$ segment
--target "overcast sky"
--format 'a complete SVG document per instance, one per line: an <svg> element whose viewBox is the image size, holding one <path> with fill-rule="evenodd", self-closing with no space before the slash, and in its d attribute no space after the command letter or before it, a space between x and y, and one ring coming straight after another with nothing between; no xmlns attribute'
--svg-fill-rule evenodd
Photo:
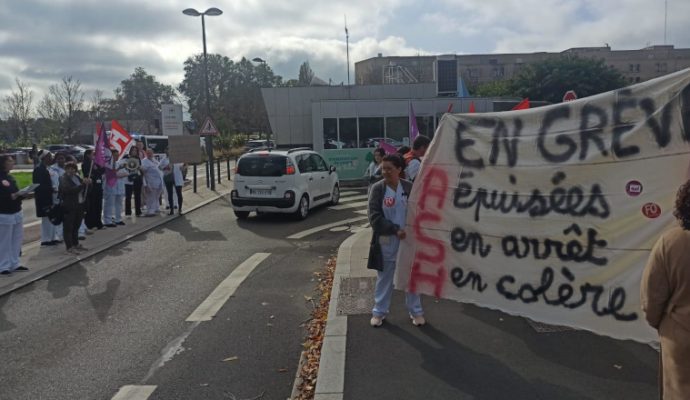
<svg viewBox="0 0 690 400"><path fill-rule="evenodd" d="M347 80L344 23L345 14L350 34L351 79L354 83L354 62L378 55L405 55L451 53L463 54L517 52L560 51L572 47L601 46L607 43L614 49L638 49L650 44L664 44L664 0L351 0L345 1L187 0L0 0L0 96L4 97L13 86L15 77L30 84L38 100L47 87L70 75L80 80L87 92L100 88L107 96L140 65L163 82L177 87L183 76L183 63L186 58L201 51L201 20L181 14L184 8L193 7L200 10L216 6L224 11L224 15L206 18L208 51L225 55L233 59L261 57L284 79L296 78L300 64L308 59L317 77L337 83ZM690 0L668 0L668 43L680 48L690 48Z"/></svg>

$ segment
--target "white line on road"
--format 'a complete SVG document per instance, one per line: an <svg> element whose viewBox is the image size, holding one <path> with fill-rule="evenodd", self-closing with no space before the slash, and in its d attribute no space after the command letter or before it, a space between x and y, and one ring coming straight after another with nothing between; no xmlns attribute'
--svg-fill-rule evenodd
<svg viewBox="0 0 690 400"><path fill-rule="evenodd" d="M340 201L343 202L358 200L367 199L368 197L368 195L353 195L355 196L350 196L340 197Z"/></svg>
<svg viewBox="0 0 690 400"><path fill-rule="evenodd" d="M362 206L366 206L368 203L368 201L362 201L360 202L356 202L343 204L330 207L328 208L331 210L340 210L352 208L357 208Z"/></svg>
<svg viewBox="0 0 690 400"><path fill-rule="evenodd" d="M23 225L24 228L27 228L32 227L38 225L40 225L42 221L40 220L36 221L34 221Z"/></svg>
<svg viewBox="0 0 690 400"><path fill-rule="evenodd" d="M343 225L363 220L369 218L365 216L363 217L357 217L343 220L336 222L323 225L312 228L292 235L287 237L287 239L301 239L305 237L320 231Z"/></svg>
<svg viewBox="0 0 690 400"><path fill-rule="evenodd" d="M112 399L113 400L144 400L148 399L150 395L154 392L157 386L153 385L127 385L120 388L120 389Z"/></svg>
<svg viewBox="0 0 690 400"><path fill-rule="evenodd" d="M355 194L361 194L361 192L357 191L341 191L340 194L341 196L345 196Z"/></svg>
<svg viewBox="0 0 690 400"><path fill-rule="evenodd" d="M187 322L206 321L211 320L229 298L234 294L236 290L249 275L253 270L257 266L271 254L269 253L255 253L241 264L223 281L215 289L197 308L186 320Z"/></svg>

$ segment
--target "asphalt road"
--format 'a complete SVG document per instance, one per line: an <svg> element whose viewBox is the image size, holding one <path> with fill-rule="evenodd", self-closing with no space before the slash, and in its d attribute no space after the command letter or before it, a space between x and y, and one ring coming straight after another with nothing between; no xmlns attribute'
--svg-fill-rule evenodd
<svg viewBox="0 0 690 400"><path fill-rule="evenodd" d="M37 282L0 299L0 399L111 399L124 385L156 385L151 399L241 399L263 395L262 399L286 399L290 394L305 332L302 324L308 319L312 304L308 299L316 286L313 273L321 269L349 232L325 230L298 240L288 240L287 236L319 225L357 216L356 208L341 210L318 209L305 221L297 222L282 216L253 217L246 221L236 221L228 201L221 199L166 225ZM211 321L185 322L210 293L244 261L257 252L271 253L247 277Z"/></svg>

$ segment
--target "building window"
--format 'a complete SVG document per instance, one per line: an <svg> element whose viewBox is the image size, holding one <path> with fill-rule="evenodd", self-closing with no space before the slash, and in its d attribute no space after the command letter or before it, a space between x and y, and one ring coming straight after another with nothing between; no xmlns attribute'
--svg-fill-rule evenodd
<svg viewBox="0 0 690 400"><path fill-rule="evenodd" d="M490 65L494 65L498 64L498 60L496 59L489 59L489 63Z"/></svg>
<svg viewBox="0 0 690 400"><path fill-rule="evenodd" d="M323 118L323 141L325 149L333 149L338 148L337 143L338 143L337 126L337 118Z"/></svg>
<svg viewBox="0 0 690 400"><path fill-rule="evenodd" d="M409 145L409 119L406 115L405 117L386 117L386 138L388 138L387 142L396 147L403 145Z"/></svg>
<svg viewBox="0 0 690 400"><path fill-rule="evenodd" d="M378 142L384 138L384 117L368 117L366 118L359 118L359 148L376 147Z"/></svg>
<svg viewBox="0 0 690 400"><path fill-rule="evenodd" d="M339 141L338 145L342 147L339 148L356 148L358 140L357 139L357 118L339 118Z"/></svg>
<svg viewBox="0 0 690 400"><path fill-rule="evenodd" d="M470 68L467 70L470 78L478 78L480 75L480 70L476 68Z"/></svg>
<svg viewBox="0 0 690 400"><path fill-rule="evenodd" d="M504 67L502 66L497 66L492 69L492 76L495 78L502 78L504 75Z"/></svg>
<svg viewBox="0 0 690 400"><path fill-rule="evenodd" d="M656 66L656 72L658 73L667 72L667 64L665 63L657 63Z"/></svg>
<svg viewBox="0 0 690 400"><path fill-rule="evenodd" d="M636 64L635 67L635 72L638 72L639 74L640 70L640 64Z"/></svg>
<svg viewBox="0 0 690 400"><path fill-rule="evenodd" d="M634 64L629 64L629 72L634 72Z"/></svg>
<svg viewBox="0 0 690 400"><path fill-rule="evenodd" d="M639 83L641 80L641 79L639 76L635 78L635 82Z"/></svg>
<svg viewBox="0 0 690 400"><path fill-rule="evenodd" d="M416 120L420 135L421 134L433 139L434 129L434 116L416 116Z"/></svg>

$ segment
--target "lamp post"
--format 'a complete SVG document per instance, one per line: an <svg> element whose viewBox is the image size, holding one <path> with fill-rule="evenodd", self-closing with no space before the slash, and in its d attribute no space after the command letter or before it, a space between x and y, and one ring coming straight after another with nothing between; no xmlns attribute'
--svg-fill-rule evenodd
<svg viewBox="0 0 690 400"><path fill-rule="evenodd" d="M254 62L262 64L265 67L263 68L267 68L267 62L263 59L259 57L256 57L251 60ZM270 139L271 137L270 126L269 128L266 135L267 139L267 143L269 148L273 148L272 147Z"/></svg>
<svg viewBox="0 0 690 400"><path fill-rule="evenodd" d="M205 26L205 16L218 16L223 13L220 9L212 7L202 13L192 8L183 9L183 14L195 17L201 16L202 26L203 53L204 59L205 91L207 111L207 116L210 118L211 114L210 97L208 71L208 65L206 41ZM213 143L212 136L206 136L205 140L205 144L207 152L210 175L210 186L211 190L215 190L215 175L213 167L214 158L213 153Z"/></svg>

